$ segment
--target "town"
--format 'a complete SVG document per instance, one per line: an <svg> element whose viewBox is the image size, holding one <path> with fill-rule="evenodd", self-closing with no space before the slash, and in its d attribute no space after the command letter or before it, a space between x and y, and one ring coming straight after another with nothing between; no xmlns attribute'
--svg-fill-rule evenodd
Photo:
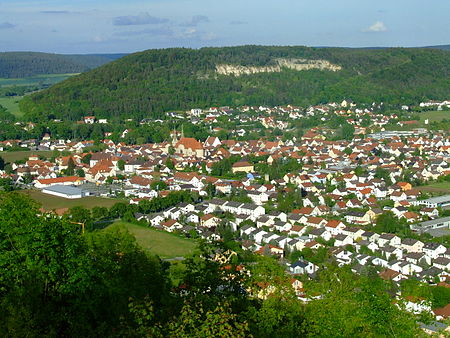
<svg viewBox="0 0 450 338"><path fill-rule="evenodd" d="M219 107L167 113L167 119L176 120L179 128L174 128L165 141L157 143L128 144L126 136L132 130L124 129L116 142L108 138L112 134L106 132L100 146L92 140L72 140L56 139L47 132L38 140L6 140L0 142L1 156L10 150L23 148L56 153L52 158L32 154L27 160L8 163L0 172L3 178L20 187L67 199L80 199L90 196L114 198L136 206L135 220L154 228L192 238L202 238L208 241L223 240L226 232L242 249L276 258L294 278L295 289L300 300L307 301L301 281L313 276L331 260L340 266L349 265L356 274L370 266L376 269L381 277L398 283L409 278L433 285L446 285L450 277L450 252L448 245L450 218L450 193L423 189L429 182L450 182L450 139L444 122L420 117L428 111L448 113L450 101L425 102L414 108L403 105L395 115L383 114L383 104L361 107L349 100L341 102L301 108L289 105L282 107ZM168 196L177 191L189 192L193 197L191 202L178 203L158 212L143 212L148 201ZM415 313L430 311L438 320L450 317L450 305L435 310L424 300L412 299L407 302L407 309ZM185 136L184 125L201 125L209 131L208 137L203 140ZM86 116L79 124L109 124L107 119ZM166 123L162 120L139 120L139 126ZM301 136L294 133L297 122L306 128ZM66 210L45 210L62 215ZM32 122L23 128L33 128Z"/></svg>

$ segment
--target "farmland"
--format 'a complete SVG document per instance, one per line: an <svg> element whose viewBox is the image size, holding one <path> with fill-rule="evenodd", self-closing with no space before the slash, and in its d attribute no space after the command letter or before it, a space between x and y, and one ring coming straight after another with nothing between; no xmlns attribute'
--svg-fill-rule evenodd
<svg viewBox="0 0 450 338"><path fill-rule="evenodd" d="M78 74L47 74L37 76L22 78L0 78L0 88L4 89L5 88L13 90L18 87L28 87L20 92L22 93L32 90L40 90L49 87L70 77L77 75ZM23 114L20 110L19 103L24 96L20 96L22 94L15 96L0 96L0 105L6 108L7 110L18 118L21 118Z"/></svg>
<svg viewBox="0 0 450 338"><path fill-rule="evenodd" d="M15 86L30 86L37 85L35 86L47 85L51 85L55 84L75 75L79 75L74 73L75 74L51 74L41 75L23 78L0 78L0 87Z"/></svg>

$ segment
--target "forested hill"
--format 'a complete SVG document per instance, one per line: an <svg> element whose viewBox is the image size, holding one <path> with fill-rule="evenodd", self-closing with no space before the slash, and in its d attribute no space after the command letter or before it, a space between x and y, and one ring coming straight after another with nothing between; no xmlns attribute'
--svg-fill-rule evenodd
<svg viewBox="0 0 450 338"><path fill-rule="evenodd" d="M164 111L221 105L272 105L289 104L303 105L340 100L350 98L359 103L378 101L402 104L413 104L428 99L447 99L450 92L450 52L431 49L409 49L399 48L375 50L336 48L282 47L257 46L219 48L150 50L129 55L91 71L72 78L22 100L22 109L29 117L38 119L47 116L76 120L88 113L103 117L129 116L140 117L160 117Z"/></svg>
<svg viewBox="0 0 450 338"><path fill-rule="evenodd" d="M126 54L104 54L82 55L71 55L53 54L33 52L4 52L0 54L0 78L21 78L45 74L80 73L101 66Z"/></svg>

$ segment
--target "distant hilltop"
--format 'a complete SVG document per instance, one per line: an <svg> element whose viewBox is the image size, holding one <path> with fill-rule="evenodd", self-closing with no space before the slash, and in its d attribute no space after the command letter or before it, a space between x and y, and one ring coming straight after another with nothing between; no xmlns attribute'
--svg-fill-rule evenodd
<svg viewBox="0 0 450 338"><path fill-rule="evenodd" d="M90 70L122 57L127 54L106 54L68 55L33 52L4 52L0 54L0 78L24 78L38 75L57 74L80 73Z"/></svg>
<svg viewBox="0 0 450 338"><path fill-rule="evenodd" d="M450 52L432 48L394 48L380 49L314 48L299 46L251 46L191 49L179 48L152 50L131 54L53 86L48 89L26 97L21 103L22 110L29 119L40 120L50 117L76 121L90 113L101 118L132 117L137 119L150 118L164 118L164 112L189 109L195 107L258 105L276 106L288 103L300 106L314 105L326 102L339 102L348 97L359 103L383 102L401 105L416 105L423 101L447 99L450 91Z"/></svg>

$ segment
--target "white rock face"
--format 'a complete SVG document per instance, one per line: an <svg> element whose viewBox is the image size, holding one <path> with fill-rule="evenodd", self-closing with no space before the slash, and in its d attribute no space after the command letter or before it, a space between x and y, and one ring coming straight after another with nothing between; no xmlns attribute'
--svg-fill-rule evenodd
<svg viewBox="0 0 450 338"><path fill-rule="evenodd" d="M216 73L223 75L232 75L236 76L252 74L259 73L281 72L283 68L293 69L299 71L315 69L324 70L334 71L339 71L343 68L341 66L333 64L326 60L319 60L297 59L290 59L278 58L280 59L275 59L276 65L270 66L247 66L224 64L216 65Z"/></svg>

